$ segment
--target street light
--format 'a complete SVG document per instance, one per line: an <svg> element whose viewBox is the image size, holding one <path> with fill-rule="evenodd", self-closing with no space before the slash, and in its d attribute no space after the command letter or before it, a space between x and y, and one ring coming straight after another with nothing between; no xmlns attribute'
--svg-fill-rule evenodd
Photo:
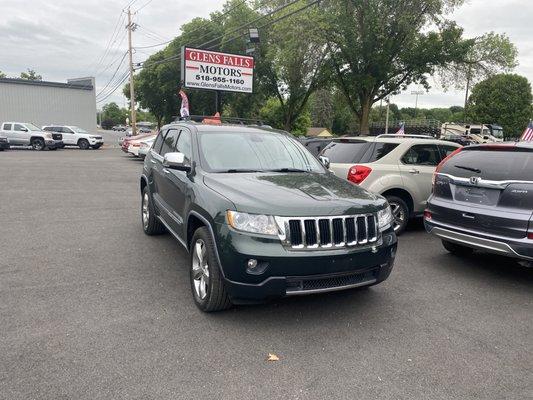
<svg viewBox="0 0 533 400"><path fill-rule="evenodd" d="M424 94L424 91L420 90L416 90L418 91L411 91L411 94L416 96L415 101L415 109L414 118L416 119L417 114L418 96Z"/></svg>

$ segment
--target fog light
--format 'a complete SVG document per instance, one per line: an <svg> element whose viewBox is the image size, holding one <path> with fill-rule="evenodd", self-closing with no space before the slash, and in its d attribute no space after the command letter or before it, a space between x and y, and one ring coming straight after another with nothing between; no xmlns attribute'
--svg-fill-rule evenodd
<svg viewBox="0 0 533 400"><path fill-rule="evenodd" d="M258 263L256 259L249 259L247 263L248 270L249 269L254 269L256 268Z"/></svg>
<svg viewBox="0 0 533 400"><path fill-rule="evenodd" d="M267 262L262 261L254 259L249 259L246 264L247 266L246 271L248 274L255 275L260 275L264 273L269 266L269 263Z"/></svg>

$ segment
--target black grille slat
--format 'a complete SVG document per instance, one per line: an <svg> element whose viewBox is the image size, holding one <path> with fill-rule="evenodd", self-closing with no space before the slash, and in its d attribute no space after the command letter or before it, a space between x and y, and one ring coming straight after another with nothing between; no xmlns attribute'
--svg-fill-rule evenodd
<svg viewBox="0 0 533 400"><path fill-rule="evenodd" d="M345 222L346 228L346 237L347 243L351 243L355 241L356 239L355 222L355 218L346 218Z"/></svg>
<svg viewBox="0 0 533 400"><path fill-rule="evenodd" d="M334 243L337 244L341 244L344 240L344 235L343 220L340 218L335 218L337 219L333 219L332 223L333 229L333 235Z"/></svg>
<svg viewBox="0 0 533 400"><path fill-rule="evenodd" d="M316 227L315 222L314 220L306 220L304 221L305 227L305 231L306 245L309 246L313 246L317 244L318 242Z"/></svg>
<svg viewBox="0 0 533 400"><path fill-rule="evenodd" d="M303 244L302 241L302 233L301 229L300 220L290 220L289 222L290 234L290 241L292 246L299 246Z"/></svg>
<svg viewBox="0 0 533 400"><path fill-rule="evenodd" d="M334 288L364 283L373 281L377 278L378 268L366 271L343 275L320 278L301 278L303 279L295 278L291 278L287 279L286 287L287 292L309 291Z"/></svg>
<svg viewBox="0 0 533 400"><path fill-rule="evenodd" d="M331 233L329 227L329 220L325 219L320 219L319 221L320 237L320 244L322 245L326 245L331 243Z"/></svg>
<svg viewBox="0 0 533 400"><path fill-rule="evenodd" d="M365 217L362 216L357 218L357 232L358 230L357 241L360 242L364 242L366 239L366 232Z"/></svg>
<svg viewBox="0 0 533 400"><path fill-rule="evenodd" d="M52 133L52 138L55 140L62 140L62 134Z"/></svg>
<svg viewBox="0 0 533 400"><path fill-rule="evenodd" d="M377 236L375 219L374 216L368 216L367 220L368 222L368 239L371 240L375 239Z"/></svg>

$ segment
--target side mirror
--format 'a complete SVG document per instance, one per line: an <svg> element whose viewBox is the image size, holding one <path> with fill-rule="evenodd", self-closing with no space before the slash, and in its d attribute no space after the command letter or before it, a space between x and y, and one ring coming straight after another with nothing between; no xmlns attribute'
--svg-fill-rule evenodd
<svg viewBox="0 0 533 400"><path fill-rule="evenodd" d="M330 161L328 157L320 156L319 159L325 167L327 169L329 169L330 165Z"/></svg>
<svg viewBox="0 0 533 400"><path fill-rule="evenodd" d="M163 162L163 166L167 168L172 169L189 172L191 169L190 165L186 164L185 159L185 154L178 152L174 152L165 154Z"/></svg>

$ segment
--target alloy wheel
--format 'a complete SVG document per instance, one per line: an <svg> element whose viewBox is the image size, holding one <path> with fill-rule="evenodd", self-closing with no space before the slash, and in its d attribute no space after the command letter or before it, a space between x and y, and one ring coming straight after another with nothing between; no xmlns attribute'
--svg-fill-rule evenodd
<svg viewBox="0 0 533 400"><path fill-rule="evenodd" d="M148 194L149 193L145 192L143 197L142 206L142 218L143 226L145 230L148 228L150 214L149 207L149 199Z"/></svg>
<svg viewBox="0 0 533 400"><path fill-rule="evenodd" d="M206 244L202 239L198 239L194 245L193 250L192 264L193 282L196 296L202 301L206 298L209 286L209 270Z"/></svg>
<svg viewBox="0 0 533 400"><path fill-rule="evenodd" d="M404 224L406 218L406 214L405 211L401 205L395 202L390 202L390 205L392 212L394 220L393 223L393 228L396 233Z"/></svg>

